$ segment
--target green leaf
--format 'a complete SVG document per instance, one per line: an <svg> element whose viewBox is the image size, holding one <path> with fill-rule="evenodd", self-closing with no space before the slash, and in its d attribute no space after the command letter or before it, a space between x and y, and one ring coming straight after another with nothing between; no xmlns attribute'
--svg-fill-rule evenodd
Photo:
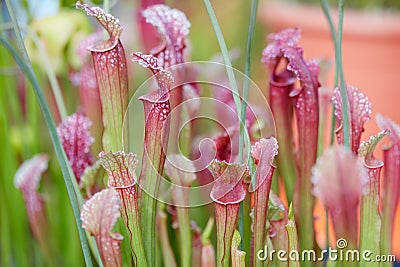
<svg viewBox="0 0 400 267"><path fill-rule="evenodd" d="M241 237L238 231L235 230L232 240L231 248L232 266L233 267L245 267L245 259L246 253L243 251L239 250L239 245L241 242Z"/></svg>
<svg viewBox="0 0 400 267"><path fill-rule="evenodd" d="M294 213L292 205L292 203L290 203L289 211L288 216L288 220L289 220L286 226L287 234L288 232L289 244L288 251L299 251L298 239L296 226ZM299 267L300 265L299 261L297 261L289 260L289 267Z"/></svg>

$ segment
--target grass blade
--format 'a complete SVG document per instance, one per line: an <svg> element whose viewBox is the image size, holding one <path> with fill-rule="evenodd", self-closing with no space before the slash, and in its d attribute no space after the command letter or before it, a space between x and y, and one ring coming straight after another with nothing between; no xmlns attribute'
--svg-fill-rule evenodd
<svg viewBox="0 0 400 267"><path fill-rule="evenodd" d="M29 80L32 85L42 112L49 130L50 136L59 162L67 189L79 234L81 240L81 244L87 266L92 266L92 261L85 232L81 226L79 207L77 197L74 191L73 185L69 170L68 164L69 164L57 133L56 127L43 93L30 64L30 61L27 55L18 27L15 16L11 7L10 1L6 0L7 6L14 25L14 29L18 46L22 52L23 56L22 58L18 55L17 51L11 46L9 42L2 37L0 37L0 43L9 51Z"/></svg>
<svg viewBox="0 0 400 267"><path fill-rule="evenodd" d="M349 119L348 106L347 95L342 62L342 42L343 22L344 4L343 0L339 0L338 5L338 29L337 34L330 14L329 5L327 0L321 0L322 9L327 19L330 29L332 39L334 43L335 53L335 62L336 66L335 73L335 82L334 87L338 87L338 79L340 76L340 89L342 101L343 113L343 122L344 144L346 147L350 147L350 124ZM333 143L333 134L331 134L331 143ZM333 120L335 120L335 116L332 116ZM333 128L334 130L334 122L332 122Z"/></svg>

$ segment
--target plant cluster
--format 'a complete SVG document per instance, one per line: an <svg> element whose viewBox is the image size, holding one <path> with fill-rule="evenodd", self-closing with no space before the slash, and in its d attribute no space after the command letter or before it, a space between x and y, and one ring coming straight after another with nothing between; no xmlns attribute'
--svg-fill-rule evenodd
<svg viewBox="0 0 400 267"><path fill-rule="evenodd" d="M382 131L362 142L363 125L371 118L371 101L358 87L346 85L341 64L341 16L338 31L331 29L336 51L337 87L331 92L322 91L318 78L320 70L318 61L305 59L299 42L302 30L294 28L268 35L268 43L260 57L269 74L269 105L275 122L257 112L257 105L248 104L249 78L245 79L243 86L237 83L225 43L210 1L204 0L205 5L218 38L227 73L220 73L221 85L212 85L214 107L225 128L214 130L212 146L200 152L195 145L201 132L194 119L199 112L204 86L194 78L198 73L197 68L186 67L190 22L184 13L159 1L140 1L138 21L144 52L133 52L127 57L121 37L123 30L120 20L102 9L77 1L76 7L95 19L102 28L80 40L76 53L80 61L79 70L73 72L71 79L79 89L80 108L70 115L66 114L62 93L53 90L56 104L52 114L31 66L17 24L14 24L19 53L3 35L0 42L12 55L31 83L45 118L62 171L75 218L86 265L113 266L276 266L382 266L386 263L329 258L317 259L325 247L316 242L313 211L317 197L323 204L337 239L345 240L346 244L335 244L343 253L369 250L374 255L390 255L394 217L400 194L400 126L383 115L377 115L376 122ZM50 157L42 152L23 162L15 174L15 185L22 193L32 234L44 256L47 266L59 266L64 264L54 247L47 231L54 211L46 209L47 198L38 190L41 177L48 167ZM146 94L139 96L144 112L144 128L126 126L137 122L129 116L129 64L135 63L151 71L151 77ZM325 134L323 126L330 106L333 110L332 142L325 149L321 137ZM247 52L246 75L250 75L250 57L257 1L253 1ZM129 151L125 142L126 137L136 139L139 131L144 131L143 151ZM206 186L201 197L208 206L193 208L193 188ZM391 142L384 149L383 161L374 157L374 151L383 138ZM273 251L300 252L285 259L260 256ZM317 258L301 258L302 251L314 251ZM200 216L209 220L204 227L195 219ZM61 122L56 126L52 116L60 116ZM15 19L10 3L6 0L11 17ZM323 0L326 13L330 19L327 3Z"/></svg>

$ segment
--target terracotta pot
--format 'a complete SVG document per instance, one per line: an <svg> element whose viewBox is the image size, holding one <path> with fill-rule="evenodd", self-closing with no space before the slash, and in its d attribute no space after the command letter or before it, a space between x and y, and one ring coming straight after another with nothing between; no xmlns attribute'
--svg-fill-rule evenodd
<svg viewBox="0 0 400 267"><path fill-rule="evenodd" d="M343 66L346 83L356 86L367 95L372 103L372 120L366 124L366 130L361 140L367 140L371 134L376 134L379 130L375 122L375 114L380 113L389 117L399 124L400 120L400 86L399 82L400 66L400 12L366 12L350 10L345 10L344 17L342 52L343 58ZM320 6L308 5L280 2L267 2L259 7L259 17L262 23L266 25L270 32L275 32L290 27L299 27L302 31L302 37L300 43L304 49L304 55L306 59L323 58L334 60L334 48L327 21ZM400 207L398 207L394 236L400 236ZM334 72L332 68L324 85L333 86ZM400 256L400 241L393 246L396 255ZM337 11L331 10L337 26ZM325 217L321 213L320 218Z"/></svg>

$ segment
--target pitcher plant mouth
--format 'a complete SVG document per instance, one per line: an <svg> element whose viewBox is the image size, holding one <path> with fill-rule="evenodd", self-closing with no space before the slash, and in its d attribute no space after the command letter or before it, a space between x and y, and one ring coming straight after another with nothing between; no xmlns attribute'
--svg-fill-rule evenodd
<svg viewBox="0 0 400 267"><path fill-rule="evenodd" d="M123 237L120 233L112 233L111 231L113 227L120 215L119 208L120 204L120 200L117 193L114 189L103 189L102 191L97 193L83 205L81 215L82 225L90 234L94 236L100 251L100 253L104 266L122 266L121 246L120 244Z"/></svg>
<svg viewBox="0 0 400 267"><path fill-rule="evenodd" d="M278 145L277 140L273 137L266 139L260 139L252 148L251 152L257 166L256 186L255 190L254 203L253 237L253 255L256 255L258 251L262 250L267 242L267 235L266 226L267 222L269 198L274 171L276 167L273 164L274 157L278 154ZM254 266L259 266L264 264L257 259L259 258L253 256L253 262Z"/></svg>
<svg viewBox="0 0 400 267"><path fill-rule="evenodd" d="M358 154L358 150L360 145L362 132L364 132L364 124L370 120L371 108L371 104L367 96L363 93L356 87L347 85L346 89L348 98L349 106L349 110L351 142L351 148L354 154ZM335 106L335 112L337 128L335 132L337 137L338 143L343 144L344 142L342 122L343 118L342 102L341 99L340 89L338 86L333 92L333 96L332 100Z"/></svg>
<svg viewBox="0 0 400 267"><path fill-rule="evenodd" d="M170 125L170 105L169 101L170 97L170 87L173 80L172 74L164 69L157 58L151 55L145 55L138 52L132 54L132 60L138 63L143 67L148 68L153 74L157 80L158 84L158 89L138 98L143 102L145 121L145 126L144 147L141 172L139 178L139 201L140 211L139 211L142 228L141 229L148 265L154 266L155 245L156 213L160 181L163 172L166 155L165 155L168 145L168 140Z"/></svg>
<svg viewBox="0 0 400 267"><path fill-rule="evenodd" d="M288 83L294 76L296 79L293 84L288 84L286 88L281 88L271 83L270 88L271 102L277 123L277 137L283 148L282 158L288 159L287 163L282 163L282 173L285 184L288 200L293 201L296 212L299 231L300 249L312 249L314 245L314 229L313 214L314 201L311 192L312 188L310 180L312 168L316 162L317 154L319 115L318 89L320 85L318 79L319 67L315 61L308 61L303 58L303 49L298 43L301 33L299 28L289 28L275 34L270 34L267 39L272 42L263 50L262 62L270 69L271 75L275 75L279 63L286 67L281 71ZM297 154L293 155L294 150L291 130L293 123L292 111L294 113L297 126L298 145Z"/></svg>
<svg viewBox="0 0 400 267"><path fill-rule="evenodd" d="M213 160L208 167L215 180L210 196L214 202L217 232L217 266L230 266L231 259L230 255L232 240L236 226L236 222L239 214L240 203L245 199L246 191L244 184L244 180L249 176L247 166L236 163L227 163L223 161Z"/></svg>
<svg viewBox="0 0 400 267"><path fill-rule="evenodd" d="M159 45L151 49L151 54L158 58L159 63L164 69L174 65L179 64L184 62L184 53L186 38L189 33L190 23L183 12L177 9L173 9L166 5L162 4L156 4L150 6L141 12L146 22L150 24L157 29L160 36L161 42Z"/></svg>
<svg viewBox="0 0 400 267"><path fill-rule="evenodd" d="M103 149L107 151L111 150L115 151L123 149L122 140L122 132L124 116L128 105L128 94L129 92L127 66L125 52L120 39L122 28L119 19L107 13L102 9L98 7L91 7L78 1L76 7L86 12L88 16L94 17L98 22L106 31L110 35L108 39L88 47L92 54L97 82L99 88L102 112L103 128Z"/></svg>
<svg viewBox="0 0 400 267"><path fill-rule="evenodd" d="M141 266L147 266L147 262L143 246L140 229L138 201L138 197L136 185L137 181L135 170L138 163L136 155L132 153L126 153L123 151L105 153L103 150L98 156L100 162L108 175L108 187L114 189L117 193L121 202L120 207L121 212L124 223L129 233L130 246L135 263Z"/></svg>

